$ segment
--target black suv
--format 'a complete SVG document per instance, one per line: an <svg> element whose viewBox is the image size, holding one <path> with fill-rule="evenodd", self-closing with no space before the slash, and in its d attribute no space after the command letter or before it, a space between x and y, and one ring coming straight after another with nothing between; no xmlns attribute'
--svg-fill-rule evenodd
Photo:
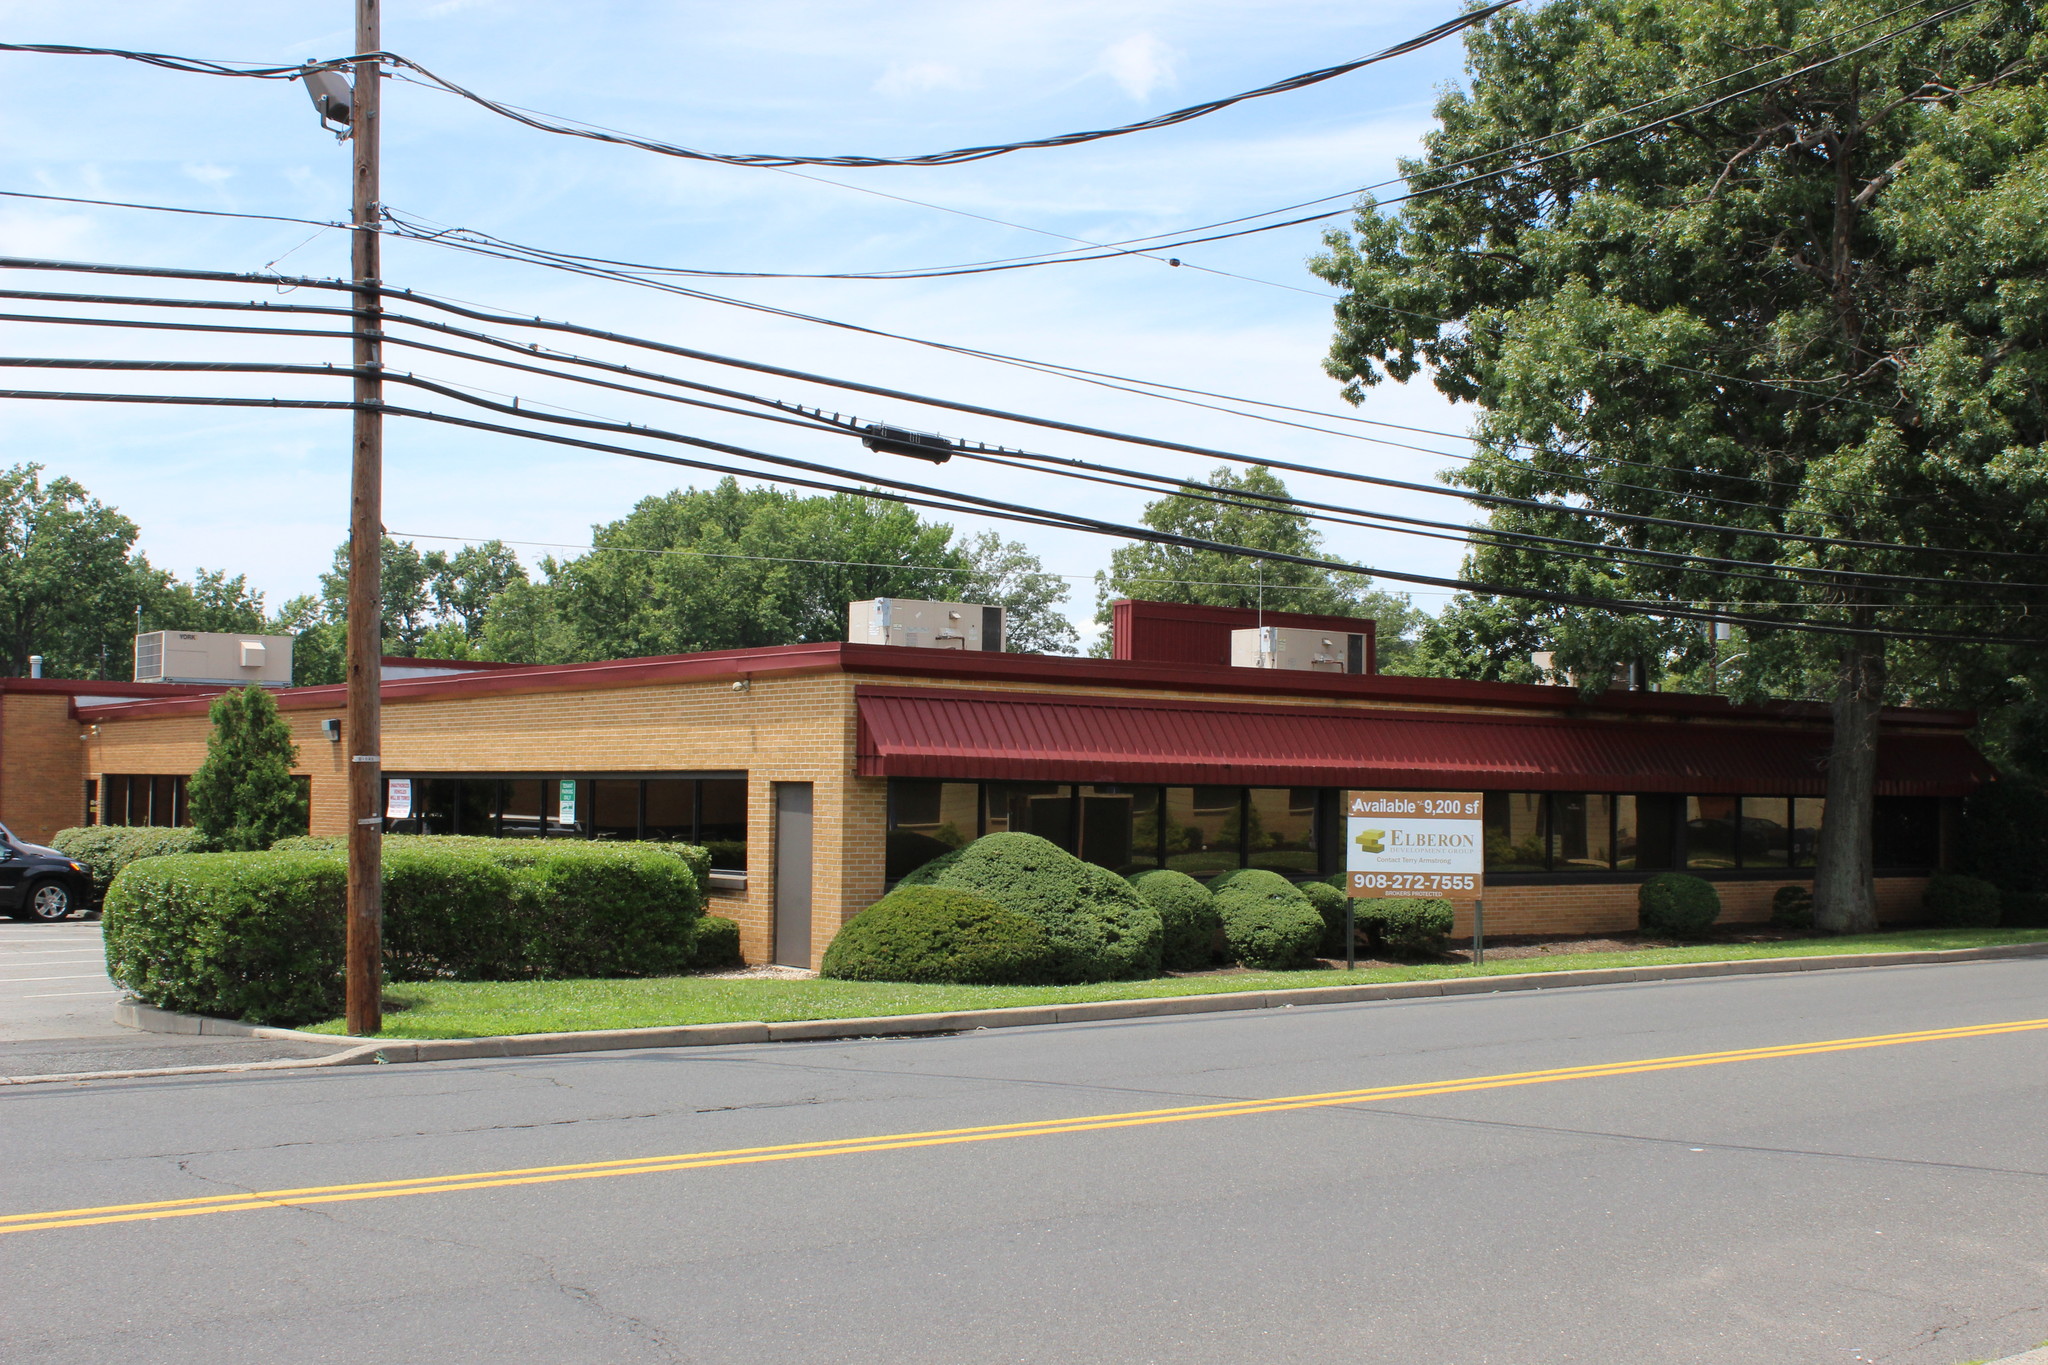
<svg viewBox="0 0 2048 1365"><path fill-rule="evenodd" d="M25 842L0 825L0 910L17 919L50 922L60 921L89 905L91 881L86 867L51 848Z"/></svg>

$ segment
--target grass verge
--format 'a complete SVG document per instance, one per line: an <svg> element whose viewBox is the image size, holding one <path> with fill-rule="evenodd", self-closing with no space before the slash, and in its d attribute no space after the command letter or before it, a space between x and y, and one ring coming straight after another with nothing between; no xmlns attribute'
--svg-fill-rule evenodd
<svg viewBox="0 0 2048 1365"><path fill-rule="evenodd" d="M877 1016L1035 1005L1571 970L1870 952L1938 950L2045 941L2048 929L1906 931L1758 944L1712 944L1502 960L1476 969L1468 965L1426 964L1368 969L1252 972L1067 986L1021 987L919 985L822 980L726 979L700 977L396 984L386 990L393 1006L380 1037L427 1039L755 1021L765 1022ZM312 1026L313 1032L345 1033L342 1020Z"/></svg>

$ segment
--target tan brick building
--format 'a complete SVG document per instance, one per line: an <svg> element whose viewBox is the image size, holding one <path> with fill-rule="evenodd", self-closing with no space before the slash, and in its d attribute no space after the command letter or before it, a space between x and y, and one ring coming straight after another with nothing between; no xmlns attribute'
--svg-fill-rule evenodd
<svg viewBox="0 0 2048 1365"><path fill-rule="evenodd" d="M1634 927L1636 884L1660 868L1688 869L1719 883L1729 921L1764 919L1777 887L1808 881L1824 786L1826 709L1802 704L1738 708L1717 697L1613 691L1589 703L1573 688L1242 668L1181 657L1089 659L829 643L547 667L445 665L394 659L382 692L388 829L445 833L698 840L714 850L714 910L740 922L745 957L813 964L840 925L926 857L993 829L1028 829L1123 872L1163 864L1203 875L1246 864L1306 877L1338 868L1337 795L1347 787L1486 791L1490 933L1596 932ZM210 687L0 680L0 820L32 841L81 822L183 823L183 781L204 757ZM1964 737L1972 718L1949 712L1889 711L1880 752L1879 896L1889 918L1913 915L1926 874L1940 863L1952 804L1990 773ZM348 742L339 686L277 692L310 787L312 832L344 833Z"/></svg>

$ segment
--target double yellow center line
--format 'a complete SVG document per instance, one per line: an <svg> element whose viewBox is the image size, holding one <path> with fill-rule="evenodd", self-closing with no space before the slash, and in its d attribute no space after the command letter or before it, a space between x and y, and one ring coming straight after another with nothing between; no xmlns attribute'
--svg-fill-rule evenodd
<svg viewBox="0 0 2048 1365"><path fill-rule="evenodd" d="M532 1185L1080 1133L1407 1099L1914 1044L2047 1031L2046 1018L1408 1084L1026 1122L539 1167L226 1194L197 1198L0 1215L0 1235L23 1232Z"/></svg>

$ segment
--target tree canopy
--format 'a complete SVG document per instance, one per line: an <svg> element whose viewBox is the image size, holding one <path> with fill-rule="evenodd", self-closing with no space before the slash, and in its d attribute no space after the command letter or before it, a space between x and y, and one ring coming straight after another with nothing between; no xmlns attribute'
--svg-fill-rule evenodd
<svg viewBox="0 0 2048 1365"><path fill-rule="evenodd" d="M487 658L534 662L625 657L845 639L847 602L881 596L987 602L1009 607L1011 649L1072 652L1075 632L1055 608L1064 588L1023 546L990 533L960 541L950 526L925 522L907 506L851 495L803 496L763 487L743 488L730 477L711 489L683 490L642 500L626 518L593 528L593 551L573 559L545 561L542 583L514 582L494 598L483 616L482 649Z"/></svg>
<svg viewBox="0 0 2048 1365"><path fill-rule="evenodd" d="M1422 618L1406 596L1374 589L1370 577L1304 565L1141 541L1112 551L1110 569L1096 577L1097 621L1107 626L1113 600L1123 598L1375 618L1379 660L1383 671L1402 672L1410 637ZM1240 471L1224 465L1211 472L1206 483L1193 483L1148 504L1141 518L1152 529L1290 555L1329 559L1318 531L1306 515L1288 508L1285 482L1261 465ZM1107 635L1098 640L1097 653L1108 653Z"/></svg>
<svg viewBox="0 0 2048 1365"><path fill-rule="evenodd" d="M1345 289L1328 368L1356 402L1375 384L1428 371L1441 392L1478 406L1476 458L1454 477L1469 488L1546 504L1492 510L1487 527L1556 541L1476 540L1467 576L1495 583L1835 627L1834 637L1757 627L1721 645L1695 622L1488 598L1458 604L1432 642L1447 657L1466 645L1504 674L1537 645L1584 678L1645 658L1693 672L1740 652L1739 693L1828 696L1836 721L1816 889L1818 922L1841 930L1875 923L1868 834L1878 705L1929 694L1928 670L2012 676L2030 665L2002 647L1909 644L1899 631L2037 635L2048 521L2043 328L2048 325L2041 63L2048 52L2035 6L2002 0L1929 24L1874 0L1788 0L1780 5L1662 5L1649 0L1559 0L1502 14L1468 35L1468 85L1443 97L1423 157L1403 165L1415 196L1391 213L1363 204L1352 233L1331 233L1313 271ZM1584 515L1586 508L1665 520L1627 523ZM1861 44L1857 56L1791 74Z"/></svg>

